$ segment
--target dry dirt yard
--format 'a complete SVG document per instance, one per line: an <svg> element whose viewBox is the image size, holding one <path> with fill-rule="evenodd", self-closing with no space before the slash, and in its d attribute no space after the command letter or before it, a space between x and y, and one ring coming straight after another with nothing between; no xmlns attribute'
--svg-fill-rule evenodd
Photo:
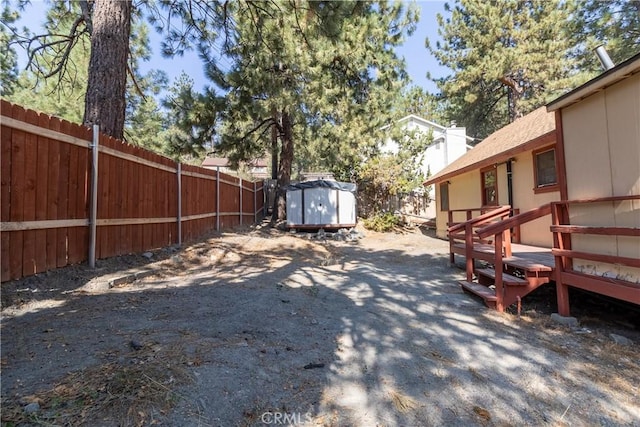
<svg viewBox="0 0 640 427"><path fill-rule="evenodd" d="M138 254L99 262L97 270L76 266L2 285L2 425L92 425L245 426L278 425L336 426L543 425L595 426L640 425L639 332L632 323L602 322L593 316L579 316L580 326L572 328L552 323L545 311L525 303L523 316L495 313L461 291L456 282L464 272L448 265L447 243L416 230L389 234L368 233L356 242L310 240L307 235L279 232L265 227L215 235L182 249L156 251L150 261ZM625 346L613 342L611 331L633 340ZM113 278L137 272L139 278L121 282Z"/></svg>

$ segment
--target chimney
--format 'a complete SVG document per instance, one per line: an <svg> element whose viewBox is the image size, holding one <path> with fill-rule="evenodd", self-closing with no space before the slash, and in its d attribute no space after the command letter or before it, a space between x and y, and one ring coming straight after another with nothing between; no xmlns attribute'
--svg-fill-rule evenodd
<svg viewBox="0 0 640 427"><path fill-rule="evenodd" d="M606 71L614 67L614 64L603 45L599 45L599 46L595 48L595 52L601 64L605 71Z"/></svg>
<svg viewBox="0 0 640 427"><path fill-rule="evenodd" d="M452 128L456 127L457 124L455 120L452 120L450 123L450 127Z"/></svg>

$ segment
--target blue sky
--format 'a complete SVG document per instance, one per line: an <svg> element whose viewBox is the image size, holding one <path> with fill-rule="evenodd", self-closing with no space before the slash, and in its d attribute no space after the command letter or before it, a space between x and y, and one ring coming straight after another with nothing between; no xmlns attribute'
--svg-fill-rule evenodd
<svg viewBox="0 0 640 427"><path fill-rule="evenodd" d="M398 51L399 55L404 56L407 64L407 70L414 84L422 87L433 93L437 90L435 84L427 79L426 75L429 70L434 77L440 77L447 74L447 69L440 66L425 47L425 38L435 41L438 36L437 29L436 13L444 13L444 1L420 1L416 3L421 7L420 21L415 32ZM154 54L152 60L142 65L142 70L155 69L162 69L167 73L171 82L184 70L194 81L197 88L201 88L207 84L200 60L195 53L188 53L182 58L165 59L159 54L160 48L160 37L152 31L151 36L151 47ZM38 31L44 22L47 5L44 1L34 0L23 13L19 26L27 26L34 32ZM19 52L22 68L26 60L23 52Z"/></svg>

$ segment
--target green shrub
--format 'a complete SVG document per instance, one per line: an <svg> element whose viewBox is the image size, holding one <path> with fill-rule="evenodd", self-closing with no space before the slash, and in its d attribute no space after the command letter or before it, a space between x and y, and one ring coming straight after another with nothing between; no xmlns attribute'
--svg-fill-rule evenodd
<svg viewBox="0 0 640 427"><path fill-rule="evenodd" d="M371 230L379 232L388 232L401 225L402 225L402 219L401 217L390 212L378 212L367 218L363 220L363 224L365 228Z"/></svg>

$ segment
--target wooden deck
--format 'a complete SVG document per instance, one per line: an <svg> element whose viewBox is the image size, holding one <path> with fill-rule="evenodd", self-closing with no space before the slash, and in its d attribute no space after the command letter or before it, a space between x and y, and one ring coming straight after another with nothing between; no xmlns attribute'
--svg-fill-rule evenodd
<svg viewBox="0 0 640 427"><path fill-rule="evenodd" d="M498 271L496 267L495 246L493 245L475 242L470 257L474 260L482 260L494 266L487 268L480 268L473 262L466 262L467 280L458 282L465 291L480 297L487 306L502 311L511 304L518 303L518 308L522 298L540 286L556 279L555 259L550 248L544 248L520 244L511 244L511 256L499 258ZM465 243L458 242L451 245L451 252L466 256Z"/></svg>
<svg viewBox="0 0 640 427"><path fill-rule="evenodd" d="M503 263L515 267L532 271L555 271L555 261L550 248L546 248L512 243L511 246L512 252L512 256L508 258L503 258ZM473 255L475 259L480 259L489 262L494 261L494 246L492 245L475 243L474 248ZM465 256L465 244L460 242L453 245L454 253Z"/></svg>
<svg viewBox="0 0 640 427"><path fill-rule="evenodd" d="M466 280L460 282L462 288L483 298L487 304L501 311L516 301L519 305L522 298L539 286L555 281L558 303L558 313L563 316L570 316L568 287L579 288L640 305L640 284L572 269L574 259L586 260L609 265L615 268L622 266L640 269L640 260L636 257L613 255L573 246L571 237L575 234L585 235L609 236L609 241L620 236L627 238L640 238L640 228L636 222L624 227L616 225L609 226L582 224L571 224L570 206L579 205L584 209L592 205L618 203L640 200L640 195L613 196L593 199L555 201L526 212L513 215L511 207L507 205L489 209L483 208L449 211L449 225L450 263L455 263L455 254L465 256ZM551 214L552 223L550 230L553 235L554 247L549 249L515 243L511 232L529 222ZM453 222L453 212L466 212L466 222ZM481 260L493 265L493 269L479 268L474 260ZM476 285L496 289L493 293ZM581 221L588 220L588 215L580 214ZM473 217L475 212L480 212L478 216Z"/></svg>

